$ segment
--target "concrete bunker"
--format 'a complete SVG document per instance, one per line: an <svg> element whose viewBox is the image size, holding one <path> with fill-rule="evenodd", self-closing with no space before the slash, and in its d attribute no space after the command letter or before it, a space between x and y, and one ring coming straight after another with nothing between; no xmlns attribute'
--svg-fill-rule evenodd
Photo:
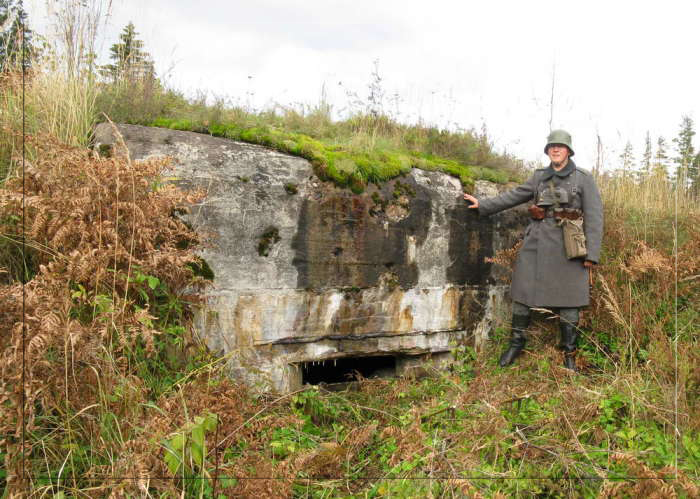
<svg viewBox="0 0 700 499"><path fill-rule="evenodd" d="M193 320L196 331L212 350L227 356L232 376L263 390L290 391L309 383L326 382L345 376L354 364L365 377L393 371L399 375L415 370L427 360L445 362L455 345L469 343L479 347L492 327L508 316L507 281L499 281L500 269L484 260L498 250L512 247L521 233L528 213L514 210L481 220L466 208L459 180L444 173L414 169L405 175L357 194L318 179L308 161L259 146L195 133L130 125L117 125L134 160L165 155L174 159L171 175L180 187L206 190L207 197L182 217L197 231L215 236L211 244L203 248L200 255L209 265L214 277ZM102 124L95 131L96 147L115 142L111 126ZM493 195L498 191L494 183L476 182L475 195ZM335 363L335 371L321 371L322 364Z"/></svg>

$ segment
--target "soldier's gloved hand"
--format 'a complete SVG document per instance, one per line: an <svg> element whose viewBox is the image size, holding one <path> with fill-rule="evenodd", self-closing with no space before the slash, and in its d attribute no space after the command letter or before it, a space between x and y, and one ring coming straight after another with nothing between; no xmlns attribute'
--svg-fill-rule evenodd
<svg viewBox="0 0 700 499"><path fill-rule="evenodd" d="M473 203L467 207L473 209L475 209L479 207L479 203L478 199L474 197L469 194L465 193L463 198L467 201Z"/></svg>
<svg viewBox="0 0 700 499"><path fill-rule="evenodd" d="M589 260L585 260L584 262L583 260L583 266L586 268L591 268L595 266L595 263Z"/></svg>

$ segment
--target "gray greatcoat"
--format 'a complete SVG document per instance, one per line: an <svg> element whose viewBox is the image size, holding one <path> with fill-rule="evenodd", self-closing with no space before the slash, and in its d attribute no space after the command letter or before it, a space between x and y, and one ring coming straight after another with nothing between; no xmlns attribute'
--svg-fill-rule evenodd
<svg viewBox="0 0 700 499"><path fill-rule="evenodd" d="M513 275L511 290L512 300L531 307L564 307L569 308L587 306L589 302L588 270L583 266L581 259L568 260L565 255L562 231L553 218L548 217L543 220L531 220L525 231L523 244L519 253ZM570 158L568 164L558 173L551 166L539 169L524 183L511 190L489 199L479 199L479 215L490 215L533 199L539 202L545 189L548 189L548 180L552 177L555 188L562 187L568 191L570 203L561 207L583 210L587 252L586 259L598 263L603 229L603 214L601 198L593 177L589 172L578 167Z"/></svg>

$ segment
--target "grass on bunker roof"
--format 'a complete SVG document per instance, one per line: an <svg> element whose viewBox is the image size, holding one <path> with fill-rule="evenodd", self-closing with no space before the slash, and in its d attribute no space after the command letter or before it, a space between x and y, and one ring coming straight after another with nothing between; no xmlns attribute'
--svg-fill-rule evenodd
<svg viewBox="0 0 700 499"><path fill-rule="evenodd" d="M444 172L459 179L466 190L471 191L476 180L487 180L501 184L521 177L520 164L512 157L494 154L486 136L479 137L470 132L448 132L428 127L403 125L382 117L359 115L342 122L334 122L327 116L328 126L334 132L330 134L300 126L305 133L293 130L294 121L287 116L294 111L287 110L281 115L271 112L230 115L238 120L212 124L206 120L198 122L187 119L158 118L148 124L153 126L204 133L266 146L279 151L303 157L311 162L318 176L360 194L370 182L378 184L409 172L413 168Z"/></svg>
<svg viewBox="0 0 700 499"><path fill-rule="evenodd" d="M339 115L322 95L317 104L271 105L257 110L222 98L210 103L204 95L187 99L181 92L165 87L158 79L105 81L83 75L67 77L50 64L37 61L26 85L26 95L22 93L22 80L17 72L7 71L0 82L0 98L8 112L3 114L1 125L21 129L24 115L28 134L49 133L69 145L88 145L94 125L109 117L113 122L155 126L192 131L259 144L309 159L320 177L360 193L371 182L379 183L405 173L413 168L441 171L460 179L466 191L473 189L474 181L482 179L502 183L523 178L524 162L509 154L497 151L484 125L481 130L454 127L449 129L421 122L410 124L402 123L376 102L369 103L354 95L351 110ZM0 178L4 178L17 167L11 157L20 145L9 136L0 140Z"/></svg>

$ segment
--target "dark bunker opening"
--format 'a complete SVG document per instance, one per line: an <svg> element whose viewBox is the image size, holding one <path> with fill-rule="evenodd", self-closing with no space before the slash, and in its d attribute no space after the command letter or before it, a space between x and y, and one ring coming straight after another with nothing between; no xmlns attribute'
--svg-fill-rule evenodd
<svg viewBox="0 0 700 499"><path fill-rule="evenodd" d="M305 362L298 364L302 371L302 384L317 385L321 383L327 384L356 381L358 372L363 378L391 377L396 375L396 356L371 356L369 357L353 357Z"/></svg>

